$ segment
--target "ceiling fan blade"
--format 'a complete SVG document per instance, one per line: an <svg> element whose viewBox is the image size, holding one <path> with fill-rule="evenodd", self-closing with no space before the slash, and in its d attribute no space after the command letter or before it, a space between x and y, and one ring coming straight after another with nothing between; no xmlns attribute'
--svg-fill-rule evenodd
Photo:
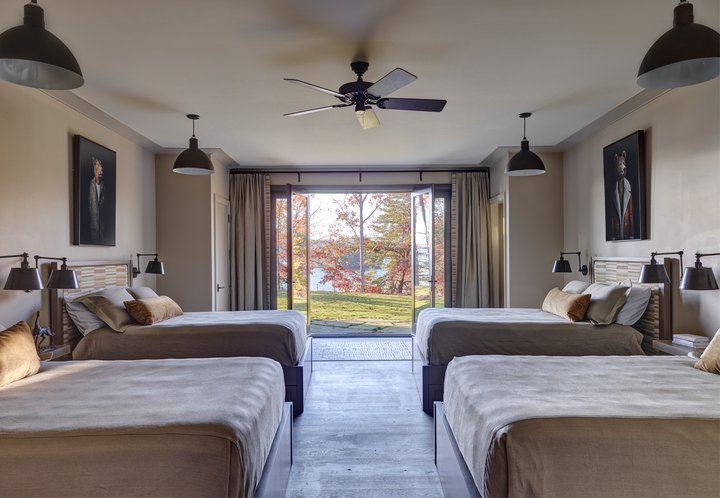
<svg viewBox="0 0 720 498"><path fill-rule="evenodd" d="M366 107L364 112L356 112L357 118L360 124L363 129L369 129L377 127L380 125L379 121L375 112L371 107Z"/></svg>
<svg viewBox="0 0 720 498"><path fill-rule="evenodd" d="M428 99L389 98L382 98L377 103L378 107L385 109L407 110L414 111L438 112L442 111L447 101L446 100Z"/></svg>
<svg viewBox="0 0 720 498"><path fill-rule="evenodd" d="M316 85L306 82L301 80L288 78L284 78L284 80L293 83L321 92L340 98L345 98L345 95L335 91Z"/></svg>
<svg viewBox="0 0 720 498"><path fill-rule="evenodd" d="M401 68L396 68L369 87L366 91L369 94L376 97L383 97L399 89L416 80L417 77Z"/></svg>
<svg viewBox="0 0 720 498"><path fill-rule="evenodd" d="M300 111L283 114L283 116L299 116L319 112L337 108L342 108L347 107L352 104L338 104L336 105L332 105Z"/></svg>

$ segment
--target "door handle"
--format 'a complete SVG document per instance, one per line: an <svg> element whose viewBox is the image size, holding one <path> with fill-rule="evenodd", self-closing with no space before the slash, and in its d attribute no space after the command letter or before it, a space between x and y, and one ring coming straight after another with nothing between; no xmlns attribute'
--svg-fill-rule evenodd
<svg viewBox="0 0 720 498"><path fill-rule="evenodd" d="M220 290L225 288L224 286L220 286L220 284L216 284L216 292L219 292Z"/></svg>

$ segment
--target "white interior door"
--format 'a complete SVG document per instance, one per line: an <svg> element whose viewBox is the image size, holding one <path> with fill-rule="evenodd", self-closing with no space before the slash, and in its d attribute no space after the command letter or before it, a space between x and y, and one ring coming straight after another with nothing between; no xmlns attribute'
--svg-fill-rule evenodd
<svg viewBox="0 0 720 498"><path fill-rule="evenodd" d="M214 259L214 284L215 288L214 311L229 311L230 307L229 270L230 264L229 236L230 238L230 204L228 200L216 195L214 197L214 246L215 250Z"/></svg>

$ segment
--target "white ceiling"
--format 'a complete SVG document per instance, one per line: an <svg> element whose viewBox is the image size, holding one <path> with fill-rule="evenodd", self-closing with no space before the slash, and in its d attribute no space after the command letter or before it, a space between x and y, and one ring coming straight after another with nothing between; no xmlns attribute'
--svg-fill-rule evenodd
<svg viewBox="0 0 720 498"><path fill-rule="evenodd" d="M478 164L498 146L519 144L523 125L517 114L526 110L535 113L528 121L528 137L532 145L552 147L639 92L634 80L642 57L654 40L671 26L675 0L335 0L66 0L61 2L39 0L46 12L47 27L72 49L82 68L87 82L75 94L164 148L185 148L192 128L184 114L200 113L197 134L202 148L220 148L241 166L377 166ZM371 65L365 79L373 82L397 66L416 74L419 80L396 92L393 97L445 98L448 102L442 114L377 110L382 127L363 131L349 108L297 117L282 117L283 113L337 103L333 97L282 81L284 77L296 78L334 89L355 78L348 65L357 52L365 52ZM694 0L696 21L720 30L720 1ZM21 22L23 0L0 0L0 31Z"/></svg>

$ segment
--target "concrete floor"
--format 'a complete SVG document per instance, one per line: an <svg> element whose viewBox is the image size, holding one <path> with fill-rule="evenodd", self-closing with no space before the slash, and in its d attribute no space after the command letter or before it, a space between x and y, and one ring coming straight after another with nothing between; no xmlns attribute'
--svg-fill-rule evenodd
<svg viewBox="0 0 720 498"><path fill-rule="evenodd" d="M311 383L306 397L304 413L294 420L294 460L286 498L310 497L315 498L335 497L350 498L422 497L426 498L443 497L433 460L432 418L422 411L420 398L413 379L410 361L350 361L346 362L315 362Z"/></svg>

